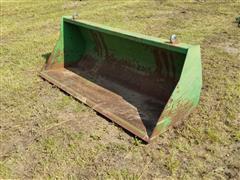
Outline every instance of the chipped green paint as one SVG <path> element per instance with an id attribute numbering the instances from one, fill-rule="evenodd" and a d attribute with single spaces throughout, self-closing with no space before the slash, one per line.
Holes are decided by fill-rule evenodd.
<path id="1" fill-rule="evenodd" d="M 165 117 L 160 123 L 159 121 L 156 127 L 156 130 L 160 132 L 160 133 L 166 130 L 169 125 L 170 125 L 172 121 L 171 120 L 169 117 Z"/>
<path id="2" fill-rule="evenodd" d="M 199 101 L 202 84 L 202 72 L 201 59 L 200 46 L 196 45 L 195 46 L 191 46 L 188 50 L 186 58 L 180 78 L 177 85 L 164 109 L 164 110 L 159 119 L 159 123 L 157 123 L 156 129 L 155 129 L 151 138 L 151 140 L 153 139 L 159 134 L 163 131 L 162 128 L 161 122 L 166 118 L 170 118 L 171 119 L 175 122 L 179 121 L 185 118 L 197 105 Z"/>

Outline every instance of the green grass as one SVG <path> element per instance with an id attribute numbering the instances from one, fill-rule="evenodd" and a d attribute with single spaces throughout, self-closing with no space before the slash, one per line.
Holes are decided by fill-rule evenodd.
<path id="1" fill-rule="evenodd" d="M 240 116 L 239 108 L 240 100 L 240 38 L 239 34 L 240 30 L 233 21 L 239 15 L 240 3 L 236 1 L 226 1 L 221 3 L 214 1 L 188 1 L 184 2 L 171 0 L 162 1 L 158 0 L 126 0 L 122 1 L 106 0 L 58 1 L 5 1 L 1 0 L 1 11 L 0 92 L 0 178 L 38 178 L 123 179 L 218 179 L 239 178 L 240 164 L 239 148 L 240 138 L 239 122 Z M 76 10 L 79 14 L 80 18 L 86 20 L 145 34 L 163 38 L 167 38 L 172 34 L 177 34 L 180 41 L 185 43 L 200 44 L 202 49 L 203 85 L 200 103 L 196 111 L 190 115 L 182 127 L 165 132 L 153 144 L 145 145 L 137 139 L 97 114 L 92 110 L 43 80 L 38 75 L 45 61 L 43 55 L 51 52 L 59 35 L 60 19 L 61 15 L 72 15 Z"/>

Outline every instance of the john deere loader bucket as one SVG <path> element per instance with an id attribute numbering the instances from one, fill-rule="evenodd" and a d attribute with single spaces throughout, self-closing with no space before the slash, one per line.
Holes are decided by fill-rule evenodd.
<path id="1" fill-rule="evenodd" d="M 129 32 L 81 20 L 74 20 L 70 17 L 63 17 L 61 23 L 61 31 L 59 39 L 41 74 L 42 77 L 79 100 L 147 142 L 151 141 L 168 128 L 182 121 L 194 108 L 198 104 L 202 82 L 200 51 L 200 47 L 180 43 L 176 44 L 172 44 L 166 40 Z"/>

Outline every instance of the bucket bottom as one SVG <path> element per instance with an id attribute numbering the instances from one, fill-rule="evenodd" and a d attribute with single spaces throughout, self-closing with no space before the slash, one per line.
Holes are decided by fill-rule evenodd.
<path id="1" fill-rule="evenodd" d="M 171 93 L 174 88 L 174 83 L 166 83 L 166 80 L 157 79 L 155 75 L 147 75 L 143 73 L 116 62 L 99 62 L 88 57 L 82 59 L 76 64 L 64 68 L 42 71 L 41 76 L 89 106 L 105 116 L 144 140 L 148 141 Z"/>

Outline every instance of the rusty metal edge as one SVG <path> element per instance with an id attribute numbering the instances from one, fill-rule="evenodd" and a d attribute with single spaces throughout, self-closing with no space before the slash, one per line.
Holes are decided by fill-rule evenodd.
<path id="1" fill-rule="evenodd" d="M 96 104 L 90 100 L 85 97 L 82 96 L 74 90 L 73 89 L 63 85 L 59 82 L 53 78 L 51 77 L 46 73 L 44 73 L 48 71 L 41 71 L 39 75 L 42 78 L 55 85 L 60 89 L 72 96 L 78 100 L 82 102 L 86 105 L 90 107 L 101 114 L 105 117 L 121 126 L 122 127 L 138 137 L 147 143 L 150 143 L 150 139 L 148 135 L 144 132 L 135 127 L 129 123 L 127 123 L 127 121 L 117 116 L 112 113 L 101 108 L 97 106 L 95 106 Z M 85 81 L 89 83 L 86 79 L 82 78 Z"/>

